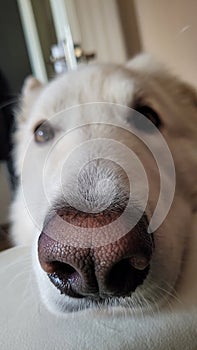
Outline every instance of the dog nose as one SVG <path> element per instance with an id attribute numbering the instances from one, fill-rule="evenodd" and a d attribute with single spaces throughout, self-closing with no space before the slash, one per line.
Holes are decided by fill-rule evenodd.
<path id="1" fill-rule="evenodd" d="M 72 231 L 67 233 L 65 238 L 62 234 L 61 239 L 57 239 L 56 231 L 58 231 L 58 221 L 55 216 L 50 219 L 40 235 L 38 242 L 38 255 L 41 267 L 48 275 L 52 283 L 59 289 L 61 293 L 69 296 L 79 298 L 83 297 L 104 298 L 116 296 L 124 296 L 129 295 L 141 284 L 142 284 L 148 273 L 153 249 L 153 240 L 151 235 L 147 233 L 148 220 L 144 214 L 135 227 L 117 240 L 104 245 L 88 246 L 81 246 L 80 240 L 75 244 L 69 244 L 72 240 Z M 116 219 L 119 214 L 113 212 L 109 214 L 94 214 L 78 212 L 73 209 L 63 209 L 58 213 L 64 221 L 66 221 L 77 227 L 90 229 L 97 228 L 110 223 Z"/>

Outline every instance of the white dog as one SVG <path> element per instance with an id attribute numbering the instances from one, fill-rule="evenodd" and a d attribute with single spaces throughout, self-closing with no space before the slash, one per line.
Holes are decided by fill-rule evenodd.
<path id="1" fill-rule="evenodd" d="M 91 309 L 115 314 L 121 310 L 128 314 L 140 313 L 144 315 L 165 310 L 189 310 L 197 305 L 197 236 L 196 232 L 197 212 L 197 94 L 191 87 L 172 76 L 160 64 L 153 62 L 148 55 L 140 55 L 124 66 L 112 65 L 89 65 L 64 75 L 43 86 L 35 78 L 30 78 L 25 82 L 20 110 L 17 117 L 18 129 L 16 133 L 16 171 L 21 180 L 11 209 L 12 235 L 16 244 L 33 244 L 34 267 L 43 300 L 49 309 L 56 313 L 60 312 L 78 314 L 80 310 Z"/>

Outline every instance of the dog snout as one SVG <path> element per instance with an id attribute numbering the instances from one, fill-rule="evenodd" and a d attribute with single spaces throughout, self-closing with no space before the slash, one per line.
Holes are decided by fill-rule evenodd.
<path id="1" fill-rule="evenodd" d="M 80 239 L 77 244 L 71 244 L 73 231 L 67 233 L 65 238 L 57 239 L 56 230 L 58 231 L 58 222 L 55 218 L 51 218 L 50 221 L 43 230 L 39 238 L 38 245 L 38 255 L 41 266 L 48 275 L 52 283 L 59 289 L 61 293 L 75 298 L 84 297 L 105 298 L 115 296 L 124 296 L 128 295 L 135 290 L 138 285 L 142 284 L 148 273 L 151 258 L 153 249 L 153 239 L 147 232 L 147 220 L 144 214 L 141 219 L 133 229 L 117 240 L 105 245 L 102 244 L 94 246 L 80 247 Z M 113 212 L 94 214 L 79 212 L 71 208 L 59 210 L 58 215 L 65 221 L 71 223 L 75 227 L 88 228 L 90 233 L 93 228 L 97 227 L 98 230 L 97 235 L 100 227 L 106 227 L 118 217 L 120 213 Z"/>

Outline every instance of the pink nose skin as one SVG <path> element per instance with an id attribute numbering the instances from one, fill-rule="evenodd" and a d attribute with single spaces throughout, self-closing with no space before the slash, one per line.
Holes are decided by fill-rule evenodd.
<path id="1" fill-rule="evenodd" d="M 38 255 L 41 266 L 48 275 L 52 283 L 59 289 L 61 293 L 76 298 L 91 297 L 96 299 L 119 296 L 125 296 L 129 295 L 136 289 L 138 285 L 142 284 L 148 273 L 153 249 L 153 241 L 152 236 L 147 233 L 147 228 L 148 224 L 146 216 L 144 214 L 138 224 L 128 233 L 116 241 L 102 246 L 97 246 L 89 248 L 78 247 L 68 244 L 69 233 L 67 233 L 66 240 L 57 241 L 55 233 L 53 239 L 53 234 L 48 234 L 47 229 L 51 226 L 55 231 L 56 227 L 55 219 L 52 217 L 43 230 L 38 241 Z M 106 216 L 103 214 L 90 214 L 79 212 L 72 208 L 67 209 L 62 209 L 58 212 L 62 219 L 77 226 L 92 228 L 102 226 L 108 224 L 117 218 L 119 214 L 112 212 Z"/>

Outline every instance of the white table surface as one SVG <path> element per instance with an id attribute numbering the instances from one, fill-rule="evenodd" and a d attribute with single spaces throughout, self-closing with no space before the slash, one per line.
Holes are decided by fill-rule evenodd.
<path id="1" fill-rule="evenodd" d="M 189 350 L 197 350 L 197 316 L 196 312 L 170 315 L 166 315 L 160 318 L 157 316 L 138 319 L 131 317 L 124 318 L 124 314 L 120 315 L 118 319 L 93 312 L 83 312 L 76 315 L 68 314 L 61 316 L 56 316 L 48 312 L 43 305 L 39 294 L 37 286 L 31 266 L 31 258 L 30 249 L 26 247 L 18 247 L 6 251 L 0 254 L 0 350 L 69 350 L 73 349 L 78 350 L 103 350 L 112 349 L 145 350 L 149 349 L 154 350 L 166 349 Z"/>

